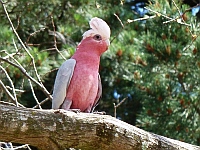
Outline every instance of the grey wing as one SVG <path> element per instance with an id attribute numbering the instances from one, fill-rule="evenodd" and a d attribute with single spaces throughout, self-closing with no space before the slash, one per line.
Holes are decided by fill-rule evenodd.
<path id="1" fill-rule="evenodd" d="M 93 112 L 95 108 L 99 103 L 102 93 L 102 87 L 100 75 L 98 75 L 98 90 L 97 95 L 92 107 L 91 112 Z"/>
<path id="2" fill-rule="evenodd" d="M 55 81 L 53 92 L 52 108 L 55 109 L 59 109 L 63 102 L 64 102 L 66 95 L 66 91 L 70 83 L 71 79 L 73 75 L 74 69 L 76 64 L 76 60 L 74 59 L 70 59 L 66 61 L 65 61 L 61 66 L 58 71 L 57 74 Z"/>

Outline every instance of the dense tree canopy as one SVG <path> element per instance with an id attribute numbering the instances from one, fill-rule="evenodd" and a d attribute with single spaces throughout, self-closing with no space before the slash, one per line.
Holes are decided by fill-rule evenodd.
<path id="1" fill-rule="evenodd" d="M 52 90 L 57 69 L 64 61 L 72 56 L 78 43 L 81 39 L 83 34 L 88 28 L 88 21 L 95 16 L 102 18 L 109 24 L 112 33 L 111 38 L 111 45 L 109 49 L 101 58 L 100 72 L 102 80 L 103 92 L 102 98 L 97 110 L 104 111 L 113 116 L 114 114 L 114 102 L 116 106 L 121 100 L 125 100 L 116 110 L 116 114 L 117 118 L 151 132 L 173 138 L 193 144 L 200 145 L 200 102 L 199 98 L 200 94 L 200 56 L 199 23 L 197 17 L 192 15 L 190 5 L 182 4 L 178 1 L 160 0 L 147 3 L 142 3 L 134 1 L 121 1 L 103 0 L 99 1 L 85 0 L 66 1 L 54 0 L 45 0 L 41 1 L 29 0 L 11 0 L 0 6 L 0 80 L 3 84 L 0 87 L 1 91 L 0 96 L 1 101 L 10 101 L 11 98 L 8 93 L 12 94 L 14 102 L 17 99 L 19 103 L 27 107 L 33 107 L 43 100 L 49 98 L 47 102 L 41 105 L 42 108 L 47 109 L 51 108 L 51 98 Z M 14 28 L 25 45 L 26 49 L 11 28 L 8 17 L 3 6 L 5 6 Z M 38 84 L 28 77 L 30 76 L 40 84 Z M 24 68 L 28 76 L 22 72 Z M 12 64 L 16 64 L 21 67 L 19 68 Z"/>

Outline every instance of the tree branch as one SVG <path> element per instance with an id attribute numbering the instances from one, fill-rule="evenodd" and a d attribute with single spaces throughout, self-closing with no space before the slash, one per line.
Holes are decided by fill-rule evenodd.
<path id="1" fill-rule="evenodd" d="M 21 72 L 22 73 L 29 79 L 35 83 L 35 84 L 39 86 L 39 87 L 50 100 L 52 99 L 52 96 L 51 95 L 43 85 L 43 84 L 40 83 L 28 74 L 28 72 L 20 65 L 14 63 L 9 60 L 2 57 L 0 57 L 0 61 L 1 60 L 8 63 L 9 64 L 19 69 Z"/>
<path id="2" fill-rule="evenodd" d="M 28 50 L 23 42 L 19 36 L 13 25 L 13 24 L 10 18 L 4 3 L 1 1 L 3 0 L 0 1 L 2 4 L 2 6 L 7 18 L 14 33 L 20 43 L 27 54 L 28 54 L 32 61 L 33 66 L 36 76 L 38 79 L 38 80 L 42 86 L 42 82 L 39 75 L 37 71 L 37 69 L 35 65 L 35 61 L 34 58 Z"/>
<path id="3" fill-rule="evenodd" d="M 1 70 L 2 69 L 6 76 L 9 81 L 12 88 L 13 94 L 14 96 L 13 97 L 16 105 L 18 108 L 18 102 L 15 90 L 14 85 L 10 77 L 5 69 L 0 65 Z M 8 91 L 6 90 L 5 90 L 6 92 Z M 8 95 L 10 94 L 8 93 L 7 93 Z M 1 85 L 3 85 L 2 83 Z"/>
<path id="4" fill-rule="evenodd" d="M 29 144 L 37 147 L 42 150 L 50 149 L 54 150 L 70 148 L 83 149 L 101 149 L 108 150 L 113 149 L 118 150 L 125 149 L 127 150 L 132 149 L 136 150 L 145 149 L 166 150 L 164 149 L 176 150 L 180 149 L 183 150 L 187 150 L 191 149 L 196 150 L 200 149 L 200 147 L 189 144 L 147 132 L 110 116 L 104 115 L 93 114 L 83 113 L 76 113 L 67 111 L 43 110 L 30 109 L 11 106 L 3 105 L 0 104 L 0 141 L 14 142 L 16 143 Z"/>
<path id="5" fill-rule="evenodd" d="M 22 46 L 25 51 L 31 59 L 34 71 L 37 78 L 37 80 L 36 80 L 30 76 L 29 75 L 26 71 L 25 69 L 18 65 L 14 65 L 16 64 L 10 62 L 10 64 L 16 67 L 27 77 L 32 81 L 38 85 L 39 85 L 39 86 L 46 96 L 50 99 L 52 99 L 52 97 L 45 87 L 44 86 L 38 73 L 37 70 L 35 63 L 35 59 L 34 58 L 26 47 L 25 45 L 19 36 L 17 32 L 14 27 L 12 22 L 7 11 L 5 4 L 2 0 L 0 0 L 1 3 L 4 11 L 9 22 L 10 26 L 12 29 L 19 42 Z M 9 63 L 9 61 L 5 59 L 2 58 L 0 59 Z M 14 45 L 17 51 L 16 45 L 13 39 Z"/>
<path id="6" fill-rule="evenodd" d="M 54 46 L 56 50 L 61 56 L 65 61 L 67 59 L 63 56 L 65 55 L 61 55 L 63 54 L 58 50 L 57 46 L 56 35 L 55 25 L 53 20 L 53 16 L 51 14 L 51 18 L 53 29 L 54 42 Z"/>
<path id="7" fill-rule="evenodd" d="M 10 100 L 11 99 L 14 103 L 15 101 L 15 99 L 12 95 L 8 90 L 2 81 L 0 79 L 0 89 L 4 91 Z"/>

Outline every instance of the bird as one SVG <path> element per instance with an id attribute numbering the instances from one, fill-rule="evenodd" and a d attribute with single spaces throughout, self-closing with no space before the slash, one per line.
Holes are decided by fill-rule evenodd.
<path id="1" fill-rule="evenodd" d="M 67 60 L 62 64 L 58 70 L 55 81 L 53 90 L 52 109 L 57 109 L 72 110 L 79 110 L 80 112 L 91 113 L 93 112 L 98 103 L 102 93 L 102 89 L 101 80 L 99 73 L 100 58 L 103 53 L 109 49 L 110 43 L 110 36 L 111 32 L 110 28 L 106 22 L 100 18 L 94 16 L 89 22 L 90 29 L 86 31 L 83 35 L 82 39 L 78 45 L 75 52 L 71 58 Z"/>

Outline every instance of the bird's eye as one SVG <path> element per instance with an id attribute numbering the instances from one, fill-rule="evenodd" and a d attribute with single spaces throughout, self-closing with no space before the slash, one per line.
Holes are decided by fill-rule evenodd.
<path id="1" fill-rule="evenodd" d="M 93 38 L 96 40 L 100 41 L 102 39 L 100 35 L 98 34 L 96 34 L 96 36 L 95 34 Z"/>

